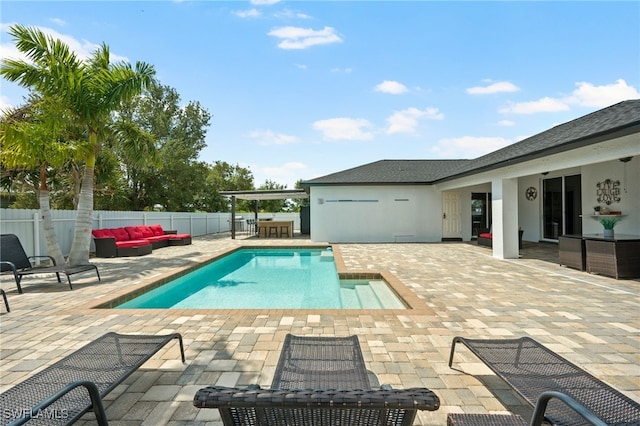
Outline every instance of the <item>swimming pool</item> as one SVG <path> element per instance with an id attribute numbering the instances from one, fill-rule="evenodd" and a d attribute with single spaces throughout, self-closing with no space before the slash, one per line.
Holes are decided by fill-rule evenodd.
<path id="1" fill-rule="evenodd" d="M 116 306 L 117 309 L 262 309 L 406 309 L 405 305 L 382 279 L 341 280 L 338 275 L 332 251 L 326 248 L 244 248 L 233 252 L 187 274 L 173 280 L 141 295 Z"/>

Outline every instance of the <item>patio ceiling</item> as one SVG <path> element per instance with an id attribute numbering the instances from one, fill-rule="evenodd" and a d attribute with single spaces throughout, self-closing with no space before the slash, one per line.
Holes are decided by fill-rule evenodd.
<path id="1" fill-rule="evenodd" d="M 309 194 L 303 190 L 299 190 L 263 190 L 241 191 L 221 191 L 220 194 L 227 197 L 235 196 L 236 199 L 251 200 L 266 200 L 289 199 L 304 199 L 309 198 Z"/>

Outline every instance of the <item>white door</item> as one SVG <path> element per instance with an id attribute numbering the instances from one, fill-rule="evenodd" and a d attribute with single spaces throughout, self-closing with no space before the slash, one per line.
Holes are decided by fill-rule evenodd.
<path id="1" fill-rule="evenodd" d="M 442 223 L 443 235 L 443 239 L 462 239 L 461 224 L 461 215 L 460 194 L 456 192 L 443 192 L 443 219 Z"/>

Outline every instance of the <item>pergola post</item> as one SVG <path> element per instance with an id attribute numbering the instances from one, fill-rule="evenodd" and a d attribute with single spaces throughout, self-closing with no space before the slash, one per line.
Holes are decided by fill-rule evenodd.
<path id="1" fill-rule="evenodd" d="M 236 230 L 235 212 L 236 204 L 236 199 L 235 195 L 232 195 L 231 198 L 231 238 L 235 240 Z"/>

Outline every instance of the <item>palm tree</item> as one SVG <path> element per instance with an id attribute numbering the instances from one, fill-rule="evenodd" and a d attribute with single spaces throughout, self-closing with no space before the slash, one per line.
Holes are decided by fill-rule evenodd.
<path id="1" fill-rule="evenodd" d="M 8 59 L 3 60 L 0 70 L 0 74 L 9 80 L 40 94 L 56 98 L 71 112 L 77 124 L 86 130 L 89 149 L 85 159 L 84 171 L 78 203 L 75 232 L 70 253 L 67 261 L 71 266 L 88 262 L 93 220 L 93 187 L 94 169 L 98 153 L 112 115 L 122 102 L 140 94 L 151 81 L 155 72 L 152 66 L 143 62 L 137 62 L 134 69 L 128 62 L 111 63 L 109 48 L 104 42 L 86 62 L 80 61 L 67 45 L 46 35 L 38 29 L 18 25 L 10 26 L 8 33 L 16 40 L 16 46 L 31 62 Z"/>
<path id="2" fill-rule="evenodd" d="M 44 236 L 49 256 L 52 256 L 57 264 L 62 265 L 65 261 L 54 231 L 50 208 L 49 195 L 47 183 L 47 171 L 50 166 L 60 165 L 72 154 L 76 147 L 59 139 L 60 134 L 67 123 L 64 118 L 64 111 L 60 109 L 60 104 L 54 101 L 45 99 L 39 99 L 32 97 L 27 105 L 20 108 L 6 111 L 0 121 L 0 144 L 3 148 L 0 152 L 0 164 L 7 169 L 29 169 L 38 168 L 40 184 L 37 191 L 41 216 L 43 221 Z"/>

